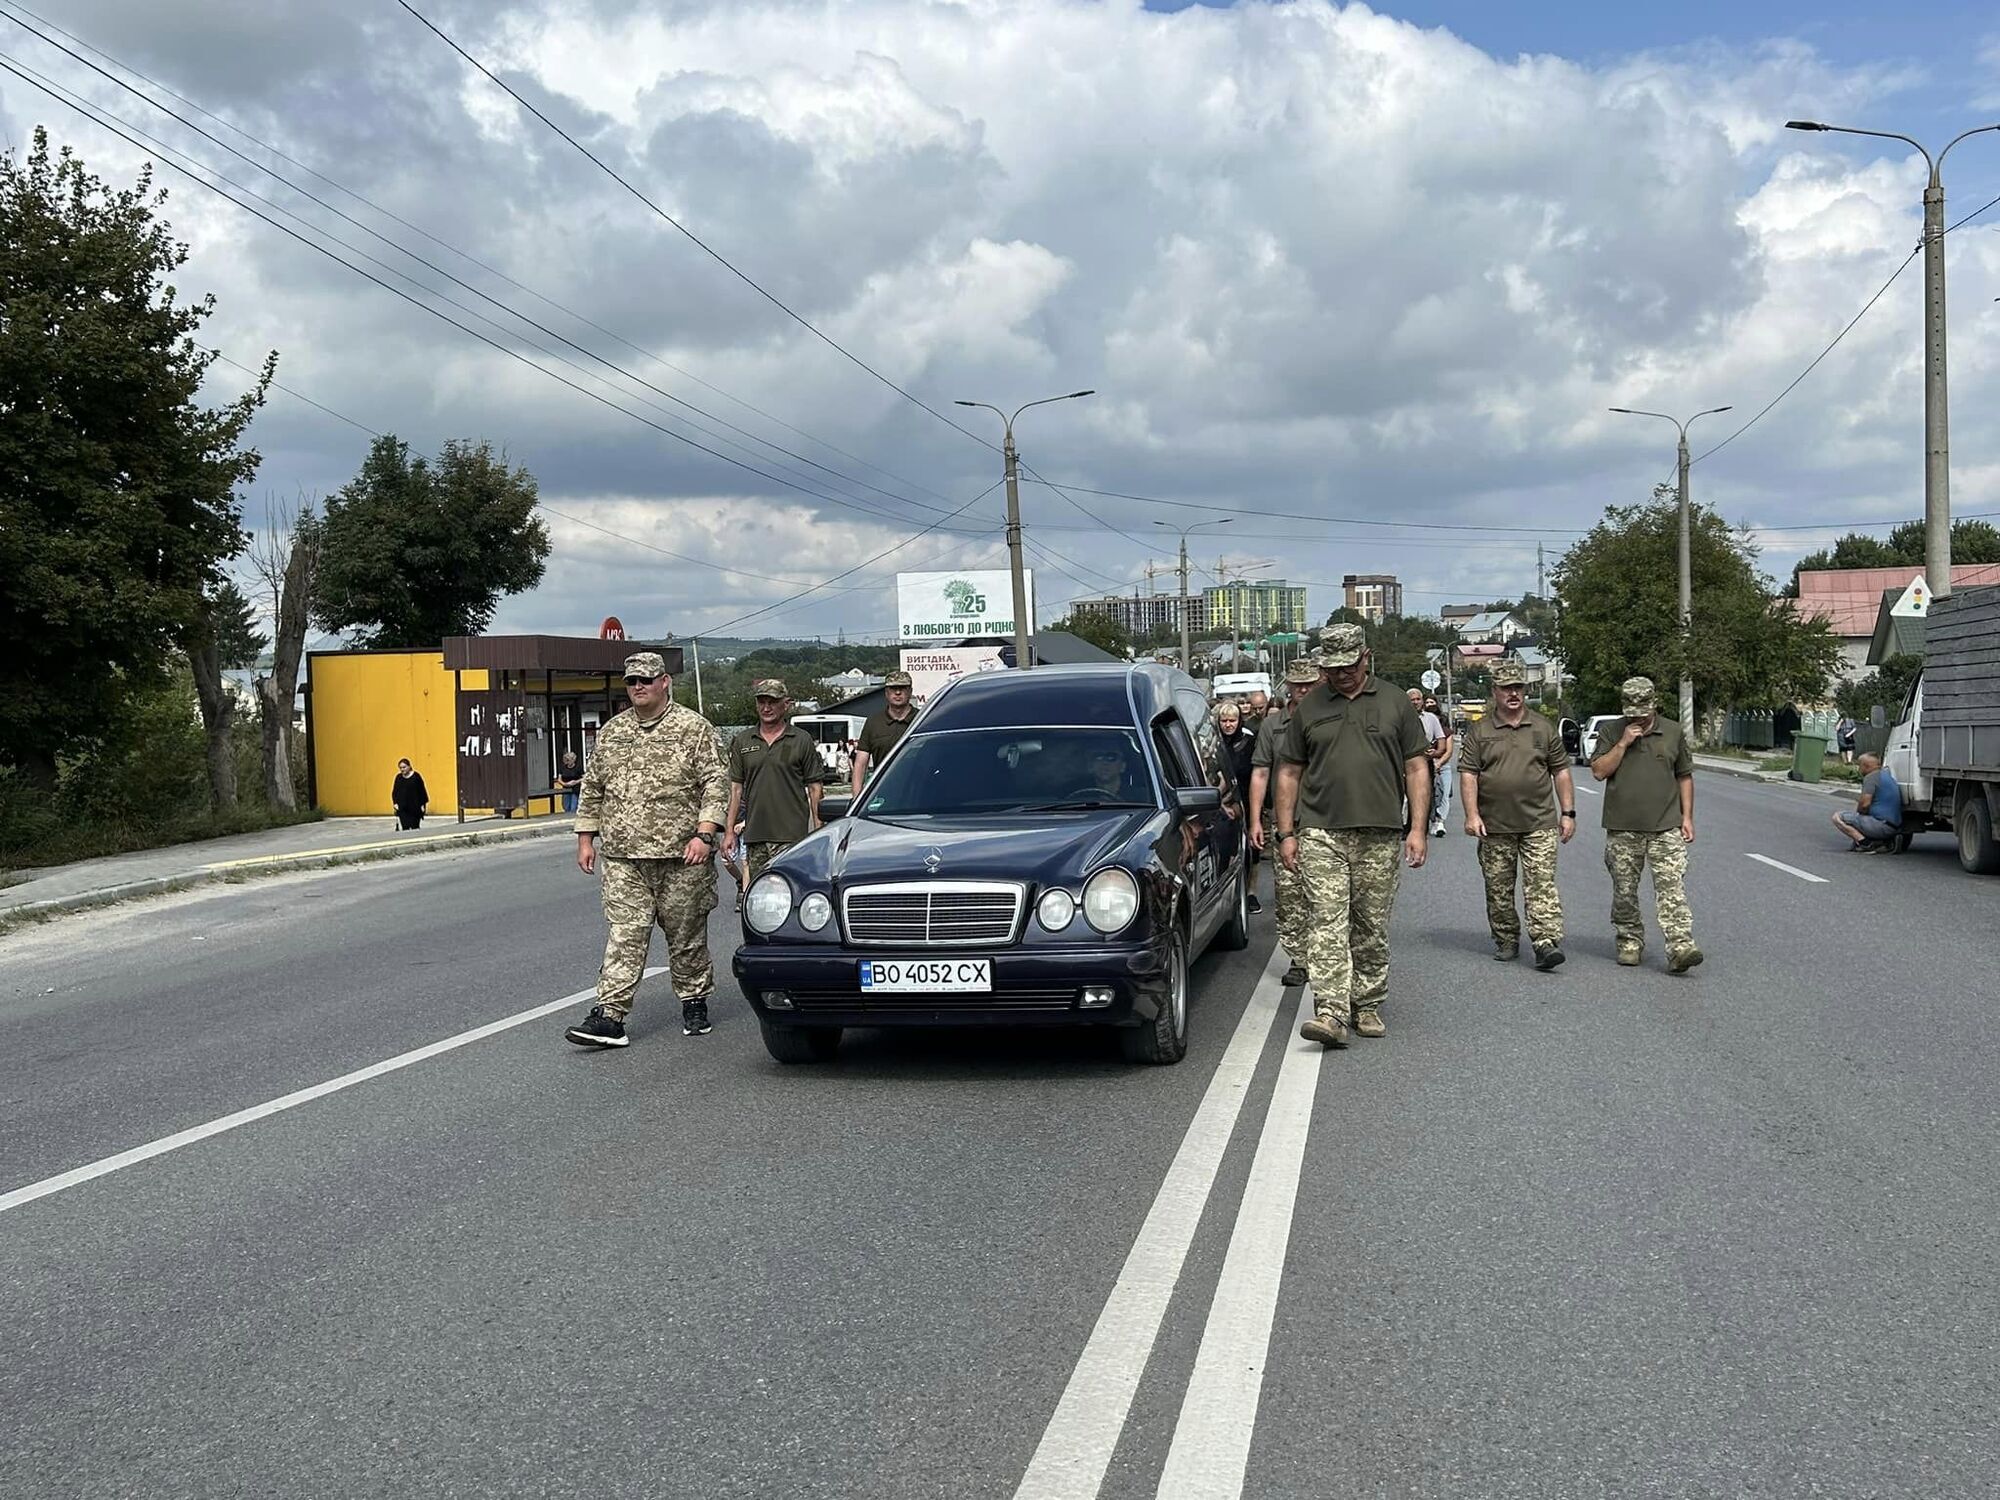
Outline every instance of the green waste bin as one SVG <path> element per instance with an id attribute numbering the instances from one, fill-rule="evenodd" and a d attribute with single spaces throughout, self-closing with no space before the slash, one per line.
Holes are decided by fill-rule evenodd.
<path id="1" fill-rule="evenodd" d="M 1795 734 L 1792 779 L 1804 782 L 1816 783 L 1821 781 L 1829 740 L 1826 736 L 1800 732 Z"/>

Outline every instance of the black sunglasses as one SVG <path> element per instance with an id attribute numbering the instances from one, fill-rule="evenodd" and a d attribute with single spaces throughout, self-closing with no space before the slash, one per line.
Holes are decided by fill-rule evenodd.
<path id="1" fill-rule="evenodd" d="M 649 685 L 658 679 L 653 676 L 627 675 L 624 679 L 625 685 Z"/>

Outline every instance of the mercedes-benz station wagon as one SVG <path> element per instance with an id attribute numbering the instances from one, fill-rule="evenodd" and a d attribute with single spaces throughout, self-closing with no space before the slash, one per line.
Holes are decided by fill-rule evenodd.
<path id="1" fill-rule="evenodd" d="M 1247 946 L 1247 815 L 1223 759 L 1205 695 L 1192 678 L 1167 666 L 1108 664 L 1003 671 L 957 678 L 934 696 L 846 813 L 780 855 L 747 893 L 734 972 L 759 1018 L 768 1051 L 785 1063 L 828 1059 L 848 1026 L 1079 1026 L 1112 1029 L 1133 1061 L 1175 1063 L 1186 1051 L 1190 965 L 1210 945 Z"/>

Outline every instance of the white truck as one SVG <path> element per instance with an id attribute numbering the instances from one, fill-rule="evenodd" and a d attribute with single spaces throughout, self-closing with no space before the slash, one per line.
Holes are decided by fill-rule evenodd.
<path id="1" fill-rule="evenodd" d="M 1904 837 L 1929 829 L 1948 829 L 1956 835 L 1961 866 L 1971 873 L 2000 873 L 2000 691 L 2000 588 L 1980 588 L 1954 593 L 1929 605 L 1925 628 L 1924 665 L 1899 722 L 1891 729 L 1883 760 L 1904 793 Z"/>

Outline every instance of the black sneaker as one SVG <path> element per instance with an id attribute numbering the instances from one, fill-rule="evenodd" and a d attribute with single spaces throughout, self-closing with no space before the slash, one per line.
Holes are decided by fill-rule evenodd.
<path id="1" fill-rule="evenodd" d="M 1553 970 L 1564 962 L 1566 956 L 1558 944 L 1550 944 L 1535 948 L 1535 968 L 1545 972 Z"/>
<path id="2" fill-rule="evenodd" d="M 1255 893 L 1246 895 L 1246 910 L 1251 913 L 1261 913 L 1263 909 L 1260 898 Z"/>
<path id="3" fill-rule="evenodd" d="M 625 1047 L 630 1043 L 623 1022 L 611 1016 L 600 1005 L 593 1007 L 583 1021 L 567 1029 L 565 1033 L 566 1040 L 579 1046 L 603 1048 Z"/>
<path id="4" fill-rule="evenodd" d="M 682 1007 L 683 1019 L 683 1034 L 687 1036 L 707 1035 L 712 1029 L 705 999 L 684 1000 Z"/>
<path id="5" fill-rule="evenodd" d="M 1281 987 L 1292 988 L 1302 986 L 1307 982 L 1308 976 L 1307 970 L 1301 965 L 1294 963 L 1285 972 L 1281 977 Z"/>

